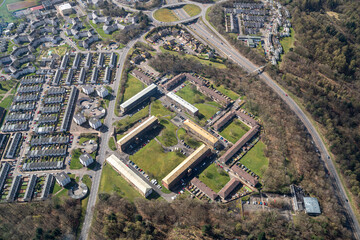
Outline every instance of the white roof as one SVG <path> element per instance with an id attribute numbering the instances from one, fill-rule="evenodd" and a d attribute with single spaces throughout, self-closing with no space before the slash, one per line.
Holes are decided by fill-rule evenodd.
<path id="1" fill-rule="evenodd" d="M 118 158 L 113 154 L 105 160 L 111 165 L 127 179 L 146 196 L 148 191 L 152 191 L 152 187 L 141 178 L 128 167 Z"/>
<path id="2" fill-rule="evenodd" d="M 65 3 L 59 6 L 59 10 L 63 11 L 64 10 L 71 9 L 72 8 L 70 4 L 69 3 Z"/>
<path id="3" fill-rule="evenodd" d="M 157 89 L 157 85 L 153 84 L 151 84 L 146 88 L 139 92 L 135 95 L 120 105 L 122 108 L 126 108 L 143 97 L 143 96 L 147 94 L 155 89 Z"/>
<path id="4" fill-rule="evenodd" d="M 194 106 L 188 102 L 172 92 L 170 92 L 166 95 L 170 98 L 188 110 L 192 113 L 194 114 L 199 111 L 198 110 L 195 106 Z"/>

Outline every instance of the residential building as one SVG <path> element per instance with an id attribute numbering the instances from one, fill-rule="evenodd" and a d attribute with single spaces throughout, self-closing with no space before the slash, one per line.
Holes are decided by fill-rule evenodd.
<path id="1" fill-rule="evenodd" d="M 109 157 L 106 160 L 120 175 L 132 185 L 133 185 L 138 192 L 145 197 L 147 197 L 151 194 L 153 190 L 151 186 L 139 176 L 132 170 L 128 167 L 117 157 L 114 154 Z"/>
<path id="2" fill-rule="evenodd" d="M 70 183 L 71 181 L 70 177 L 64 172 L 60 172 L 60 173 L 55 174 L 55 178 L 58 184 L 63 187 Z"/>
<path id="3" fill-rule="evenodd" d="M 98 88 L 97 87 L 96 91 L 98 95 L 99 96 L 103 98 L 106 98 L 104 97 L 108 96 L 109 93 L 107 89 L 105 88 L 107 87 L 102 86 Z"/>
<path id="4" fill-rule="evenodd" d="M 318 198 L 310 197 L 304 197 L 303 199 L 304 201 L 305 211 L 308 215 L 312 216 L 316 216 L 321 214 L 321 211 L 319 203 L 317 199 Z"/>
<path id="5" fill-rule="evenodd" d="M 247 172 L 243 169 L 236 165 L 236 164 L 232 166 L 231 169 L 235 174 L 237 176 L 241 179 L 239 180 L 243 180 L 244 181 L 242 182 L 251 187 L 255 187 L 257 185 L 258 181 L 255 177 L 252 176 Z"/>
<path id="6" fill-rule="evenodd" d="M 232 192 L 240 185 L 240 181 L 238 179 L 234 178 L 232 178 L 218 193 L 221 198 L 226 199 L 229 195 Z"/>
<path id="7" fill-rule="evenodd" d="M 188 113 L 193 116 L 196 116 L 199 112 L 199 110 L 194 106 L 188 102 L 172 92 L 170 92 L 166 95 L 170 101 L 171 102 L 179 107 L 180 107 Z"/>
<path id="8" fill-rule="evenodd" d="M 82 86 L 82 90 L 85 94 L 89 95 L 93 93 L 94 92 L 94 88 L 92 86 L 86 85 L 87 86 Z"/>
<path id="9" fill-rule="evenodd" d="M 217 194 L 210 188 L 200 180 L 198 178 L 194 177 L 190 182 L 192 185 L 196 187 L 208 197 L 213 201 L 215 201 L 218 197 L 219 195 Z"/>
<path id="10" fill-rule="evenodd" d="M 85 167 L 89 166 L 90 165 L 94 162 L 94 160 L 90 154 L 86 153 L 85 153 L 83 154 L 79 157 L 79 159 L 81 164 Z"/>
<path id="11" fill-rule="evenodd" d="M 76 124 L 81 125 L 86 122 L 86 119 L 82 113 L 78 113 L 74 115 L 73 119 Z"/>
<path id="12" fill-rule="evenodd" d="M 211 154 L 211 149 L 205 145 L 202 145 L 197 149 L 174 169 L 164 178 L 163 177 L 162 182 L 163 186 L 170 190 L 174 188 L 174 187 L 180 180 L 182 178 L 188 173 L 198 164 L 207 157 Z"/>
<path id="13" fill-rule="evenodd" d="M 100 120 L 101 119 L 95 118 L 97 117 L 93 117 L 89 119 L 89 123 L 90 127 L 91 127 L 96 130 L 97 129 L 102 126 L 102 124 Z"/>
<path id="14" fill-rule="evenodd" d="M 146 100 L 153 96 L 157 93 L 157 87 L 155 84 L 151 84 L 151 85 L 141 91 L 120 105 L 120 108 L 123 113 L 132 110 L 136 107 L 142 103 Z"/>
<path id="15" fill-rule="evenodd" d="M 220 142 L 219 139 L 218 139 L 207 131 L 195 123 L 188 119 L 187 118 L 184 122 L 184 128 L 188 131 L 194 135 L 206 144 L 212 147 L 213 148 L 217 148 L 220 146 Z"/>

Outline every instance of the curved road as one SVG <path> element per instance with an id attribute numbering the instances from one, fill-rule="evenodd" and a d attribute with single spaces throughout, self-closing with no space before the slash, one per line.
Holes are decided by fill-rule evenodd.
<path id="1" fill-rule="evenodd" d="M 325 146 L 325 145 L 315 127 L 306 115 L 293 99 L 287 95 L 285 91 L 266 73 L 262 73 L 258 76 L 281 97 L 286 104 L 290 107 L 303 123 L 312 137 L 321 154 L 321 159 L 326 165 L 331 174 L 330 177 L 335 190 L 338 194 L 338 199 L 343 207 L 347 214 L 347 218 L 350 224 L 354 234 L 357 239 L 360 239 L 360 227 L 354 212 L 348 201 L 344 187 L 341 182 L 333 162 L 330 157 L 330 155 Z M 200 23 L 195 24 L 193 30 L 200 34 L 202 36 L 208 36 L 206 40 L 208 42 L 226 56 L 241 66 L 250 73 L 254 72 L 260 66 L 257 66 L 243 56 L 235 49 L 227 41 L 221 34 L 216 31 L 206 19 L 205 16 L 208 7 L 202 10 L 202 20 L 206 23 L 206 27 Z M 212 30 L 208 32 L 207 27 Z"/>

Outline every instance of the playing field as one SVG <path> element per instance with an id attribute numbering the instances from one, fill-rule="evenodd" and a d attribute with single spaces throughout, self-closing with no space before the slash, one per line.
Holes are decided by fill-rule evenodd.
<path id="1" fill-rule="evenodd" d="M 214 164 L 212 164 L 207 168 L 199 175 L 199 179 L 215 192 L 219 192 L 226 184 L 230 179 L 229 175 L 222 169 Z"/>
<path id="2" fill-rule="evenodd" d="M 7 4 L 7 7 L 8 11 L 15 11 L 31 7 L 38 5 L 38 1 L 36 0 L 28 0 L 26 1 L 20 1 L 13 3 Z"/>
<path id="3" fill-rule="evenodd" d="M 268 164 L 268 159 L 264 156 L 264 151 L 266 147 L 264 143 L 260 141 L 259 141 L 240 161 L 240 162 L 256 174 L 261 177 L 267 168 L 269 163 Z"/>
<path id="4" fill-rule="evenodd" d="M 134 162 L 142 169 L 151 177 L 156 178 L 159 184 L 163 178 L 169 173 L 185 159 L 185 156 L 180 153 L 174 152 L 164 152 L 164 150 L 155 140 L 151 140 L 146 146 L 141 149 L 136 153 L 134 155 L 130 156 L 130 160 Z"/>
<path id="5" fill-rule="evenodd" d="M 175 15 L 173 11 L 167 8 L 162 8 L 158 10 L 154 13 L 154 18 L 159 21 L 164 22 L 172 22 L 177 21 L 179 20 L 177 16 Z"/>
<path id="6" fill-rule="evenodd" d="M 234 143 L 240 139 L 249 129 L 249 127 L 247 126 L 239 120 L 238 119 L 234 119 L 231 123 L 224 128 L 220 133 L 221 135 L 231 142 Z"/>

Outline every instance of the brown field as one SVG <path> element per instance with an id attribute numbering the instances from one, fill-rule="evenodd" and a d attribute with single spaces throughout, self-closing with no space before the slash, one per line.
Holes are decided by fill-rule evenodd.
<path id="1" fill-rule="evenodd" d="M 34 0 L 28 0 L 26 1 L 22 1 L 14 3 L 8 4 L 7 5 L 8 11 L 15 11 L 31 7 L 38 5 L 38 1 Z"/>

